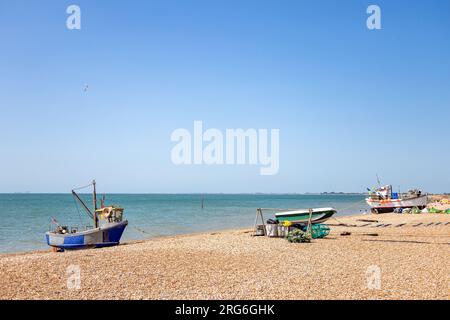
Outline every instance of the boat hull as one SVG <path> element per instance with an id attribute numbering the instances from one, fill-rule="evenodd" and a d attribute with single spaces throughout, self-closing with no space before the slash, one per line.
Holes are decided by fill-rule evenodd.
<path id="1" fill-rule="evenodd" d="M 109 223 L 96 229 L 88 230 L 71 234 L 61 234 L 53 232 L 47 232 L 46 235 L 47 244 L 50 246 L 65 249 L 79 249 L 97 247 L 104 247 L 118 245 L 120 242 L 121 237 L 128 223 L 127 221 L 120 221 L 122 222 Z"/>
<path id="2" fill-rule="evenodd" d="M 279 222 L 288 221 L 292 223 L 299 224 L 304 224 L 308 223 L 310 214 L 308 210 L 297 210 L 299 211 L 294 211 L 280 212 L 275 214 L 276 220 Z M 337 212 L 334 208 L 319 208 L 315 209 L 312 209 L 311 222 L 313 224 L 322 223 L 327 220 Z"/>
<path id="3" fill-rule="evenodd" d="M 428 198 L 426 194 L 422 196 L 408 199 L 396 199 L 378 200 L 374 200 L 370 198 L 366 199 L 367 204 L 374 210 L 381 212 L 387 212 L 392 211 L 397 208 L 411 208 L 415 207 L 422 208 L 426 207 L 428 202 Z"/>

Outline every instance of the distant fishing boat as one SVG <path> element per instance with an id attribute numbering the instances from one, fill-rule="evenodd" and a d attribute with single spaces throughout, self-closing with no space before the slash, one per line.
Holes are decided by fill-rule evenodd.
<path id="1" fill-rule="evenodd" d="M 372 191 L 369 188 L 369 195 L 366 199 L 367 204 L 371 207 L 372 213 L 376 213 L 391 212 L 398 208 L 411 208 L 416 207 L 422 209 L 426 207 L 428 202 L 428 198 L 427 194 L 422 194 L 422 191 L 417 189 L 409 190 L 408 193 L 398 193 L 392 192 L 392 185 L 385 185 L 387 186 L 380 187 Z"/>
<path id="2" fill-rule="evenodd" d="M 311 211 L 311 224 L 323 223 L 336 213 L 337 211 L 336 209 L 330 207 L 326 208 L 319 208 L 289 211 L 275 213 L 275 217 L 278 222 L 287 221 L 294 223 L 300 224 L 304 224 L 308 223 L 310 215 L 310 209 Z"/>
<path id="3" fill-rule="evenodd" d="M 86 230 L 80 231 L 74 227 L 62 226 L 52 217 L 52 223 L 56 225 L 55 229 L 46 233 L 47 245 L 62 249 L 79 249 L 97 247 L 104 247 L 118 245 L 124 230 L 128 224 L 128 220 L 123 220 L 123 215 L 124 209 L 119 207 L 111 206 L 104 206 L 104 197 L 102 200 L 101 208 L 97 208 L 97 202 L 96 185 L 95 180 L 90 185 L 85 187 L 93 186 L 93 208 L 92 212 L 73 189 L 72 194 L 93 221 L 94 226 L 90 228 L 86 227 Z"/>

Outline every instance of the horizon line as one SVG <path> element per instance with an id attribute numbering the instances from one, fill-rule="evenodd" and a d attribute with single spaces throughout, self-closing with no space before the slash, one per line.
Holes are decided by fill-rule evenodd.
<path id="1" fill-rule="evenodd" d="M 133 195 L 137 194 L 148 195 L 318 195 L 322 195 L 326 194 L 331 195 L 346 195 L 344 194 L 363 195 L 368 193 L 366 192 L 342 192 L 325 191 L 321 192 L 259 192 L 240 192 L 236 193 L 220 192 L 163 192 L 108 192 L 104 194 L 112 194 L 121 195 L 126 194 Z M 71 192 L 0 192 L 0 195 L 5 194 L 9 195 L 14 194 L 71 194 Z M 90 194 L 93 192 L 81 192 L 80 194 Z M 102 194 L 104 192 L 97 192 L 97 194 Z"/>

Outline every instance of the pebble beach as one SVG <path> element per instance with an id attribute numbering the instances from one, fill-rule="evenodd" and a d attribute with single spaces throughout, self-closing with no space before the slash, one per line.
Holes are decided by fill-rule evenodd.
<path id="1" fill-rule="evenodd" d="M 46 251 L 0 255 L 0 299 L 441 299 L 448 300 L 450 296 L 450 246 L 450 214 L 364 214 L 328 220 L 332 232 L 324 239 L 313 239 L 311 243 L 289 243 L 286 239 L 252 236 L 252 228 L 157 238 L 144 241 L 125 243 L 117 247 L 58 253 Z M 79 286 L 72 288 L 68 283 L 74 265 L 80 272 Z"/>

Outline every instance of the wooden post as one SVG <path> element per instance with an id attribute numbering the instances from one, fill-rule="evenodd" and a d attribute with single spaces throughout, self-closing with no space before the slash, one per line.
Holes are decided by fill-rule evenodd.
<path id="1" fill-rule="evenodd" d="M 256 210 L 256 214 L 254 226 L 254 230 L 253 235 L 257 235 L 256 234 L 258 223 L 258 218 L 261 217 L 263 227 L 263 231 L 264 235 L 267 235 L 266 230 L 266 228 L 262 211 L 261 207 Z"/>
<path id="2" fill-rule="evenodd" d="M 262 209 L 259 209 L 262 222 L 263 227 L 264 235 L 267 236 L 266 227 L 263 215 L 263 213 Z"/>
<path id="3" fill-rule="evenodd" d="M 307 233 L 308 231 L 312 239 L 311 225 L 312 215 L 313 210 L 311 209 L 309 209 L 309 218 L 308 220 Z"/>
<path id="4" fill-rule="evenodd" d="M 93 214 L 94 218 L 94 228 L 97 228 L 98 226 L 98 219 L 96 211 L 97 209 L 97 202 L 96 187 L 96 183 L 94 179 L 92 183 L 93 185 L 93 202 L 94 210 Z"/>
<path id="5" fill-rule="evenodd" d="M 253 235 L 257 234 L 256 233 L 257 227 L 257 223 L 259 211 L 261 209 L 257 208 L 259 209 L 256 209 L 256 213 L 255 217 L 254 228 Z"/>
<path id="6" fill-rule="evenodd" d="M 92 183 L 93 185 L 93 201 L 94 213 L 97 209 L 97 203 L 96 188 L 96 183 L 94 179 Z"/>

